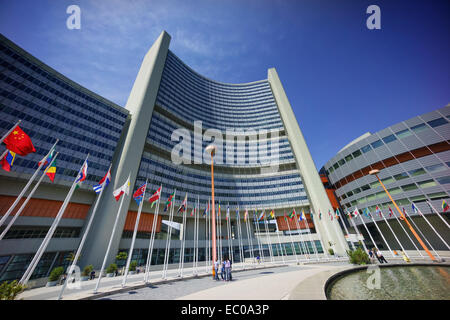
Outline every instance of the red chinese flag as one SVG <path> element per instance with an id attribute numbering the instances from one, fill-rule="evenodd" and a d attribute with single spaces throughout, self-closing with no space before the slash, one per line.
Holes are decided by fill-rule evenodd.
<path id="1" fill-rule="evenodd" d="M 18 126 L 2 141 L 6 144 L 6 148 L 13 152 L 17 153 L 21 156 L 25 156 L 30 153 L 36 152 L 36 151 L 29 136 Z"/>

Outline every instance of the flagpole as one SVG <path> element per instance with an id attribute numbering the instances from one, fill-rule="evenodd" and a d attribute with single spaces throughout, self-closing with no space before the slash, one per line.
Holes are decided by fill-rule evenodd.
<path id="1" fill-rule="evenodd" d="M 344 220 L 341 220 L 348 238 L 353 249 L 354 250 L 356 249 L 354 245 L 353 240 L 352 242 L 347 228 Z"/>
<path id="2" fill-rule="evenodd" d="M 372 242 L 377 250 L 379 251 L 379 249 L 373 238 L 366 225 L 362 216 L 362 215 L 359 214 L 360 219 L 362 222 Z"/>
<path id="3" fill-rule="evenodd" d="M 242 269 L 245 269 L 245 258 L 243 249 L 242 238 L 242 234 L 240 217 L 239 206 L 238 207 L 236 221 L 237 226 L 238 234 L 239 239 L 238 240 L 240 257 Z"/>
<path id="4" fill-rule="evenodd" d="M 297 263 L 299 262 L 298 259 L 294 244 L 293 242 L 292 235 L 291 231 L 290 226 L 285 213 L 284 214 L 285 222 L 286 222 L 289 232 L 290 239 L 291 243 L 291 251 L 292 249 L 294 256 L 295 254 L 295 258 Z"/>
<path id="5" fill-rule="evenodd" d="M 269 254 L 271 259 L 271 263 L 274 264 L 275 262 L 272 247 L 272 242 L 269 234 L 268 227 L 268 221 L 265 213 L 264 215 L 264 222 L 266 233 L 266 237 L 268 241 L 269 250 Z"/>
<path id="6" fill-rule="evenodd" d="M 300 220 L 296 217 L 298 225 L 299 225 L 299 230 L 301 230 L 301 226 L 300 221 L 304 221 L 303 222 L 305 229 L 308 229 L 307 231 L 309 230 L 309 228 L 306 223 L 306 217 L 304 214 L 303 208 L 299 215 L 302 219 L 299 221 Z M 311 260 L 311 252 L 308 245 L 307 245 L 305 241 L 304 240 L 304 245 L 309 256 L 309 260 Z M 308 231 L 306 233 L 311 243 L 311 249 L 312 247 L 314 252 L 313 244 L 310 236 Z M 315 251 L 316 257 L 318 259 L 317 253 Z M 302 239 L 303 237 L 303 232 L 302 234 Z"/>
<path id="7" fill-rule="evenodd" d="M 40 178 L 28 196 L 19 209 L 15 214 L 7 226 L 3 231 L 0 236 L 0 240 L 2 240 L 11 227 L 22 212 L 38 187 L 45 176 L 46 173 L 49 167 L 47 167 L 43 172 Z M 54 158 L 55 160 L 56 158 L 59 153 L 56 153 L 56 154 Z"/>
<path id="8" fill-rule="evenodd" d="M 198 201 L 196 205 L 194 200 L 194 236 L 193 243 L 194 241 L 193 256 L 192 272 L 194 276 L 196 273 L 196 235 L 197 229 L 196 231 L 197 225 L 197 221 L 196 208 L 198 203 Z"/>
<path id="9" fill-rule="evenodd" d="M 308 251 L 307 253 L 306 247 L 303 241 L 302 242 L 303 236 L 303 234 L 302 236 L 300 225 L 298 221 L 297 215 L 295 212 L 295 220 L 298 232 L 299 239 L 300 243 L 300 247 L 305 253 L 305 259 L 306 261 L 310 260 L 309 253 Z M 293 208 L 293 213 L 295 209 L 296 208 Z"/>
<path id="10" fill-rule="evenodd" d="M 353 218 L 351 218 L 350 219 L 352 223 L 354 228 L 358 235 L 362 235 L 359 230 L 354 221 Z M 361 242 L 363 246 L 366 253 L 368 252 L 368 250 L 364 242 L 364 238 Z M 350 211 L 350 217 L 352 213 Z M 359 212 L 358 213 L 359 215 Z"/>
<path id="11" fill-rule="evenodd" d="M 4 149 L 6 150 L 0 155 L 0 160 L 4 158 L 3 157 L 7 154 L 9 150 L 8 149 Z"/>
<path id="12" fill-rule="evenodd" d="M 424 257 L 416 245 L 413 241 L 411 237 L 409 235 L 406 230 L 401 223 L 397 217 L 395 213 L 393 213 L 394 217 L 398 223 L 401 227 L 403 231 L 404 231 L 408 238 L 411 242 L 415 248 L 418 252 L 421 257 L 424 258 Z"/>
<path id="13" fill-rule="evenodd" d="M 248 218 L 248 209 L 246 209 L 244 215 L 244 221 L 246 225 L 247 234 L 249 247 L 249 255 L 252 259 L 253 263 L 253 267 L 255 267 L 254 260 L 253 243 L 253 242 L 250 236 L 250 228 Z M 245 213 L 247 214 L 245 217 Z"/>
<path id="14" fill-rule="evenodd" d="M 264 253 L 262 250 L 262 248 L 259 236 L 260 232 L 259 227 L 259 223 L 255 214 L 256 208 L 253 214 L 253 223 L 254 221 L 256 231 L 258 235 L 256 238 L 257 239 L 259 254 L 261 255 L 260 259 L 261 259 L 264 264 L 265 262 L 265 258 Z"/>
<path id="15" fill-rule="evenodd" d="M 183 275 L 184 260 L 185 250 L 185 242 L 186 224 L 187 205 L 187 192 L 185 197 L 186 201 L 185 208 L 184 212 L 181 214 L 185 214 L 183 216 L 183 242 L 181 243 L 182 247 L 182 250 L 180 247 L 180 260 L 181 264 L 180 265 L 181 269 L 179 271 L 179 275 L 182 279 Z"/>
<path id="16" fill-rule="evenodd" d="M 340 217 L 336 215 L 334 210 L 333 208 L 333 213 L 331 217 L 332 220 L 331 223 L 333 225 L 337 235 L 340 233 L 338 232 L 342 232 L 342 228 L 341 230 L 338 220 L 338 217 Z M 344 240 L 340 237 L 338 236 L 340 242 L 344 249 L 345 251 L 345 245 Z M 335 215 L 334 220 L 333 219 L 333 214 Z M 337 256 L 337 254 L 335 251 L 335 255 Z"/>
<path id="17" fill-rule="evenodd" d="M 108 256 L 111 248 L 112 243 L 116 229 L 120 215 L 121 210 L 125 197 L 125 193 L 122 197 L 116 216 L 111 235 L 109 241 L 108 245 L 104 258 L 97 282 L 95 288 L 93 292 L 95 295 L 98 291 L 98 288 L 101 280 Z M 127 179 L 128 183 L 130 178 L 130 173 Z M 126 193 L 128 196 L 129 189 L 129 185 L 128 187 L 128 192 Z"/>
<path id="18" fill-rule="evenodd" d="M 231 235 L 232 237 L 231 228 L 231 218 L 229 206 L 229 203 L 228 203 L 226 216 L 227 222 L 227 233 L 228 237 L 229 253 L 231 257 L 231 263 L 234 264 L 234 253 L 232 241 Z"/>
<path id="19" fill-rule="evenodd" d="M 174 209 L 176 198 L 176 189 L 174 190 L 173 203 L 172 202 L 171 205 L 169 213 L 169 225 L 166 243 L 165 262 L 163 266 L 163 279 L 167 279 L 166 278 L 168 267 L 168 262 L 170 253 L 171 239 L 172 228 L 173 216 Z"/>
<path id="20" fill-rule="evenodd" d="M 384 215 L 382 211 L 380 210 L 382 209 L 379 209 L 382 217 L 383 217 L 384 220 L 386 224 L 387 225 L 394 236 L 396 240 L 400 246 L 401 248 L 403 253 L 409 258 L 409 256 L 406 252 L 401 243 L 394 232 Z"/>
<path id="21" fill-rule="evenodd" d="M 380 229 L 378 226 L 376 221 L 370 213 L 370 216 L 375 225 L 377 229 L 387 246 L 393 258 L 394 257 L 396 256 L 394 255 L 392 250 L 389 245 Z"/>
<path id="22" fill-rule="evenodd" d="M 417 208 L 417 209 L 420 214 L 431 228 L 441 240 L 447 247 L 450 251 L 450 247 L 447 243 L 440 235 L 428 220 L 425 216 L 415 204 L 413 203 L 415 208 Z"/>
<path id="23" fill-rule="evenodd" d="M 434 207 L 432 204 L 427 201 L 426 201 L 429 206 L 435 211 L 438 216 L 445 224 L 449 229 L 450 227 L 450 226 L 446 221 L 439 213 Z M 1 222 L 0 224 L 1 226 Z"/>
<path id="24" fill-rule="evenodd" d="M 75 189 L 76 183 L 81 171 L 86 163 L 89 156 L 88 154 L 83 164 L 78 173 L 78 174 L 71 187 L 68 194 L 65 199 L 59 211 L 56 216 L 54 221 L 49 230 L 29 266 L 22 277 L 20 281 L 21 284 L 26 285 L 36 267 L 53 235 L 55 230 L 61 219 L 73 193 Z"/>
<path id="25" fill-rule="evenodd" d="M 3 142 L 10 133 L 13 132 L 14 129 L 20 124 L 22 120 L 20 118 L 17 123 L 5 134 L 4 134 L 0 140 L 0 144 L 3 143 Z"/>
<path id="26" fill-rule="evenodd" d="M 314 252 L 316 256 L 317 261 L 321 260 L 320 259 L 318 255 L 318 251 L 316 245 L 315 240 L 312 239 L 311 230 L 310 232 L 309 224 L 307 220 L 306 215 L 302 208 L 302 213 L 301 213 L 304 219 L 304 223 L 305 227 L 307 230 L 308 237 Z"/>
<path id="27" fill-rule="evenodd" d="M 161 197 L 162 195 L 162 183 L 160 186 L 160 193 L 157 201 L 157 206 L 155 210 L 155 213 L 153 217 L 152 226 L 152 231 L 149 243 L 149 246 L 147 258 L 146 265 L 144 281 L 146 283 L 148 283 L 150 272 L 151 261 L 153 250 L 155 236 L 156 230 L 156 226 L 158 219 L 159 210 Z"/>
<path id="28" fill-rule="evenodd" d="M 406 209 L 403 208 L 403 211 L 405 214 L 410 220 L 414 226 L 419 232 L 424 239 L 428 244 L 430 247 L 434 252 L 439 259 L 441 259 L 441 257 L 439 255 L 425 236 L 415 223 L 410 217 L 406 210 Z"/>
<path id="29" fill-rule="evenodd" d="M 283 253 L 284 249 L 284 246 L 282 246 L 280 237 L 279 233 L 280 231 L 278 225 L 278 221 L 279 220 L 275 219 L 277 228 L 277 235 L 279 243 L 279 248 L 281 249 L 281 253 L 283 264 L 285 264 L 284 251 Z"/>
<path id="30" fill-rule="evenodd" d="M 209 213 L 211 213 L 208 217 L 208 240 L 209 238 L 208 245 L 208 256 L 207 273 L 210 273 L 211 271 L 211 267 L 210 269 L 211 263 L 211 262 L 213 259 L 212 253 L 213 247 L 213 242 L 215 242 L 212 232 L 213 227 L 212 223 L 213 224 L 215 219 L 213 220 L 213 212 L 214 214 L 216 213 L 212 211 Z M 213 203 L 214 202 L 210 201 L 210 205 L 209 207 L 211 211 L 213 204 Z M 216 247 L 214 244 L 214 248 Z M 216 234 L 215 232 L 214 235 Z"/>
<path id="31" fill-rule="evenodd" d="M 135 241 L 138 229 L 141 214 L 144 201 L 147 187 L 148 179 L 146 179 L 145 187 L 144 190 L 141 201 L 140 202 L 133 232 L 132 240 L 126 264 L 124 276 L 122 280 L 122 288 L 125 286 L 128 274 L 134 248 Z"/>
<path id="32" fill-rule="evenodd" d="M 100 193 L 97 198 L 91 215 L 85 230 L 78 248 L 74 258 L 71 265 L 68 270 L 66 278 L 63 284 L 57 300 L 61 300 L 63 296 L 64 291 L 66 287 L 70 277 L 72 274 L 76 264 L 81 254 L 82 249 L 83 247 L 89 231 L 93 220 L 97 210 L 98 205 L 102 196 L 103 192 L 106 187 L 104 185 L 101 189 Z M 112 164 L 111 164 L 107 172 L 107 174 L 108 174 L 111 168 Z M 56 158 L 58 154 L 57 152 L 54 159 L 56 159 Z"/>
<path id="33" fill-rule="evenodd" d="M 35 171 L 31 178 L 30 178 L 25 186 L 14 202 L 8 210 L 3 216 L 0 220 L 0 226 L 2 226 L 4 222 L 12 212 L 32 183 L 40 170 L 43 166 L 48 157 L 51 153 L 52 151 L 55 147 L 59 140 L 58 138 L 52 147 L 47 154 L 44 160 L 40 163 L 38 167 Z"/>
<path id="34" fill-rule="evenodd" d="M 208 213 L 209 199 L 208 202 L 206 206 L 205 223 L 205 237 L 206 241 L 205 244 L 205 272 L 208 273 L 208 256 L 209 246 L 208 227 Z"/>
<path id="35" fill-rule="evenodd" d="M 195 211 L 194 209 L 194 229 L 196 232 L 194 238 L 194 263 L 193 272 L 196 276 L 198 272 L 197 268 L 198 264 L 198 245 L 199 225 L 199 219 L 200 207 L 199 200 L 199 196 L 198 194 L 197 206 Z"/>

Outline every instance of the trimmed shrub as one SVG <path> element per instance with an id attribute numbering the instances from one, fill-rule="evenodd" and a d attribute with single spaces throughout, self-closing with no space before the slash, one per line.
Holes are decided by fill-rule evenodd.
<path id="1" fill-rule="evenodd" d="M 15 280 L 10 282 L 4 281 L 0 286 L 0 300 L 15 300 L 16 296 L 22 292 L 23 292 L 26 287 L 25 285 L 19 284 L 17 280 Z"/>
<path id="2" fill-rule="evenodd" d="M 53 269 L 50 274 L 48 280 L 49 282 L 58 281 L 61 276 L 64 272 L 64 268 L 61 266 Z"/>
<path id="3" fill-rule="evenodd" d="M 370 259 L 368 255 L 365 251 L 360 248 L 356 248 L 358 249 L 352 251 L 352 250 L 347 251 L 347 254 L 349 258 L 349 262 L 353 264 L 363 265 L 368 264 L 370 263 Z"/>
<path id="4" fill-rule="evenodd" d="M 107 267 L 106 272 L 107 273 L 115 273 L 115 272 L 118 268 L 116 264 L 114 263 L 112 263 Z"/>
<path id="5" fill-rule="evenodd" d="M 87 265 L 89 266 L 85 266 L 84 270 L 83 268 L 82 276 L 89 276 L 93 269 L 93 265 Z"/>
<path id="6" fill-rule="evenodd" d="M 130 264 L 129 271 L 136 271 L 137 263 L 137 261 L 131 261 Z"/>

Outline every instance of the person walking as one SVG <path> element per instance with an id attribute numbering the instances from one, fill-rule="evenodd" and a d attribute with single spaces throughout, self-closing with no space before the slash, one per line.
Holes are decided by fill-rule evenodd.
<path id="1" fill-rule="evenodd" d="M 227 258 L 225 262 L 225 271 L 226 281 L 230 281 L 230 272 L 231 264 L 229 259 Z"/>
<path id="2" fill-rule="evenodd" d="M 224 260 L 221 264 L 221 275 L 222 281 L 225 281 L 226 273 L 225 274 L 226 270 L 225 268 L 226 261 Z"/>
<path id="3" fill-rule="evenodd" d="M 95 272 L 93 269 L 90 274 L 90 280 L 95 279 Z"/>
<path id="4" fill-rule="evenodd" d="M 372 250 L 368 250 L 368 252 L 371 264 L 374 264 L 375 258 L 375 254 L 374 249 L 370 249 Z"/>
<path id="5" fill-rule="evenodd" d="M 232 281 L 232 262 L 230 259 L 230 263 L 229 276 L 229 281 Z"/>
<path id="6" fill-rule="evenodd" d="M 377 250 L 376 253 L 376 255 L 378 259 L 380 262 L 381 263 L 388 263 L 387 261 L 382 254 L 381 251 Z"/>
<path id="7" fill-rule="evenodd" d="M 219 270 L 219 264 L 220 264 L 218 259 L 216 259 L 215 263 L 214 261 L 215 277 L 215 278 L 213 279 L 218 281 L 219 279 L 219 274 L 218 276 Z"/>

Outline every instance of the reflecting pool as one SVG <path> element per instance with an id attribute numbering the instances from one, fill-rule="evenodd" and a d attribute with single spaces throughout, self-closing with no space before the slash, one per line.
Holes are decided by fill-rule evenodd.
<path id="1" fill-rule="evenodd" d="M 346 274 L 330 283 L 327 288 L 327 297 L 331 300 L 427 300 L 431 299 L 436 300 L 450 300 L 450 266 L 398 266 L 394 267 L 373 268 L 369 266 L 369 269 L 356 271 L 354 273 Z"/>

